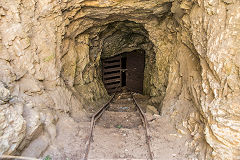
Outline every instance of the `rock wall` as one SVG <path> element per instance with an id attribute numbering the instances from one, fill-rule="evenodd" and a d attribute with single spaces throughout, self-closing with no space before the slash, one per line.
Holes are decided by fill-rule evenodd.
<path id="1" fill-rule="evenodd" d="M 148 50 L 149 59 L 145 62 L 153 64 L 148 69 L 149 74 L 146 78 L 145 92 L 152 97 L 151 102 L 158 104 L 162 114 L 170 115 L 180 132 L 189 131 L 195 139 L 190 145 L 195 148 L 200 159 L 239 159 L 240 153 L 240 128 L 239 124 L 240 110 L 239 77 L 240 43 L 240 2 L 236 0 L 214 0 L 210 1 L 204 0 L 184 1 L 162 0 L 139 1 L 105 0 L 94 1 L 80 0 L 65 1 L 56 0 L 52 1 L 46 0 L 37 1 L 19 0 L 12 1 L 2 0 L 0 4 L 0 67 L 0 154 L 30 154 L 29 148 L 38 142 L 43 145 L 34 156 L 40 157 L 57 134 L 55 126 L 62 114 L 70 117 L 77 121 L 86 120 L 86 114 L 83 108 L 87 106 L 91 109 L 92 103 L 104 98 L 104 102 L 108 97 L 101 81 L 100 68 L 101 47 L 97 47 L 99 42 L 100 33 L 110 24 L 117 21 L 131 21 L 144 27 L 147 32 L 145 50 Z M 109 48 L 108 44 L 103 42 L 102 46 Z M 126 43 L 126 48 L 135 45 Z M 108 49 L 103 51 L 108 54 Z"/>
<path id="2" fill-rule="evenodd" d="M 239 98 L 239 77 L 239 61 L 235 61 L 239 58 L 239 45 L 240 40 L 238 35 L 240 34 L 239 30 L 240 14 L 238 11 L 240 7 L 239 1 L 234 2 L 224 1 L 216 2 L 218 1 L 214 1 L 209 4 L 203 3 L 199 3 L 199 7 L 194 7 L 191 12 L 190 16 L 193 30 L 193 37 L 196 48 L 201 58 L 201 62 L 202 70 L 201 74 L 202 78 L 202 92 L 199 96 L 199 100 L 206 123 L 205 133 L 207 142 L 214 148 L 213 156 L 217 158 L 230 159 L 239 159 L 240 153 L 239 147 L 240 143 L 239 121 L 237 117 L 239 117 L 239 105 L 240 107 Z M 196 12 L 199 13 L 200 17 L 196 16 Z M 204 25 L 195 25 L 201 22 Z M 197 36 L 199 40 L 196 40 Z"/>
<path id="3" fill-rule="evenodd" d="M 171 9 L 175 18 L 182 27 L 179 33 L 179 40 L 183 43 L 179 46 L 178 55 L 181 55 L 183 51 L 185 57 L 181 57 L 177 58 L 177 62 L 173 62 L 174 73 L 170 72 L 168 83 L 171 82 L 167 89 L 163 107 L 163 112 L 167 112 L 173 110 L 179 110 L 179 101 L 189 99 L 189 94 L 195 106 L 201 114 L 200 119 L 195 122 L 195 131 L 191 131 L 190 126 L 194 123 L 191 117 L 197 117 L 194 110 L 185 124 L 195 138 L 197 127 L 198 133 L 201 133 L 202 127 L 199 128 L 199 121 L 204 122 L 204 135 L 207 142 L 213 149 L 212 156 L 213 159 L 239 159 L 240 152 L 239 149 L 239 123 L 238 119 L 239 115 L 239 84 L 235 83 L 239 81 L 239 64 L 236 60 L 239 55 L 239 36 L 239 27 L 240 17 L 237 11 L 239 7 L 239 1 L 197 1 L 193 2 L 185 1 L 180 2 L 175 1 Z M 187 96 L 180 96 L 187 91 Z M 212 150 L 208 148 L 206 153 Z M 182 85 L 182 89 L 177 88 Z M 207 156 L 205 159 L 209 159 Z"/>
<path id="4" fill-rule="evenodd" d="M 68 114 L 74 114 L 81 119 L 85 117 L 82 109 L 82 105 L 69 89 L 64 84 L 60 77 L 60 64 L 57 60 L 56 55 L 60 47 L 56 37 L 58 31 L 56 30 L 58 23 L 53 17 L 45 17 L 47 13 L 52 13 L 50 6 L 45 6 L 45 2 L 38 3 L 31 1 L 0 1 L 0 35 L 1 39 L 0 50 L 0 79 L 1 83 L 0 88 L 1 92 L 0 96 L 1 106 L 1 119 L 0 124 L 1 128 L 0 141 L 0 154 L 18 154 L 25 148 L 35 139 L 42 134 L 46 134 L 46 139 L 45 146 L 51 143 L 51 138 L 56 130 L 55 124 L 57 123 L 58 118 L 57 114 L 62 112 Z M 39 155 L 45 148 L 38 149 Z"/>

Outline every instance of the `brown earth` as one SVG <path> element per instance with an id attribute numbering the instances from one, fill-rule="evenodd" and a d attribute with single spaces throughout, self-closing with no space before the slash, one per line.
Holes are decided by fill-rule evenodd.
<path id="1" fill-rule="evenodd" d="M 134 109 L 133 100 L 128 96 L 121 94 L 116 96 L 116 100 L 112 103 L 108 109 L 97 122 L 95 127 L 89 155 L 89 159 L 99 160 L 116 159 L 148 159 L 149 157 L 144 129 L 138 111 Z M 178 133 L 173 124 L 170 117 L 163 116 L 146 113 L 150 131 L 151 143 L 151 148 L 154 155 L 154 159 L 159 160 L 187 160 L 196 158 L 194 151 L 187 144 L 192 142 L 192 137 Z M 43 156 L 50 155 L 57 159 L 62 159 L 66 158 L 74 160 L 80 159 L 84 157 L 85 146 L 88 136 L 90 122 L 84 122 L 76 123 L 67 118 L 60 120 L 61 125 L 58 126 L 65 126 L 57 130 L 61 131 L 55 141 L 47 150 Z M 140 94 L 135 94 L 136 98 L 141 97 L 142 103 L 139 99 L 139 103 L 142 108 L 147 108 L 145 103 L 148 97 L 142 98 Z M 129 107 L 128 110 L 122 110 L 122 106 Z"/>

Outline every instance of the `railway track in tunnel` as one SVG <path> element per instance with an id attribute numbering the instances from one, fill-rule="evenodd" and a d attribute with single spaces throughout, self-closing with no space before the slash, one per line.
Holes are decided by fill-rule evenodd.
<path id="1" fill-rule="evenodd" d="M 111 158 L 124 158 L 153 159 L 153 153 L 151 150 L 150 138 L 149 133 L 148 123 L 144 113 L 142 109 L 139 105 L 135 97 L 133 92 L 126 92 L 118 93 L 115 92 L 109 101 L 92 116 L 90 127 L 90 131 L 85 152 L 84 160 L 93 159 L 98 159 L 101 157 L 95 157 L 95 154 L 102 155 L 101 159 L 102 158 L 108 158 L 109 154 L 112 154 Z M 125 153 L 129 150 L 132 152 L 138 155 L 129 155 Z M 102 134 L 107 134 L 109 138 L 104 139 Z M 113 153 L 115 149 L 123 155 L 118 155 L 117 153 Z M 128 139 L 125 135 L 131 135 L 132 138 Z"/>

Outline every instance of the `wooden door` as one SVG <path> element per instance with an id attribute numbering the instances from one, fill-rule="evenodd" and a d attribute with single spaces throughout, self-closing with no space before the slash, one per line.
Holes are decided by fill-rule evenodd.
<path id="1" fill-rule="evenodd" d="M 109 94 L 113 93 L 118 90 L 120 90 L 121 84 L 121 56 L 119 55 L 114 57 L 113 57 L 103 60 L 102 61 L 102 72 L 103 82 L 105 86 L 105 87 Z"/>
<path id="2" fill-rule="evenodd" d="M 145 59 L 145 55 L 144 51 L 140 50 L 137 50 L 127 54 L 127 66 L 126 83 L 127 89 L 131 91 L 136 92 L 142 93 L 143 91 L 143 85 L 144 73 Z"/>

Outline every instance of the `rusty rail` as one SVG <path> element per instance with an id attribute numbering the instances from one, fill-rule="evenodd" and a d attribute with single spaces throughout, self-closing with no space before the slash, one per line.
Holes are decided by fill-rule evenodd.
<path id="1" fill-rule="evenodd" d="M 150 137 L 148 131 L 149 129 L 147 120 L 145 115 L 143 111 L 139 105 L 138 104 L 136 100 L 133 95 L 133 93 L 131 93 L 131 95 L 135 104 L 136 105 L 138 110 L 139 110 L 141 117 L 143 125 L 145 129 L 146 142 L 148 146 L 148 148 L 149 156 L 150 160 L 153 160 L 153 154 L 151 150 L 150 141 Z"/>
<path id="2" fill-rule="evenodd" d="M 90 130 L 89 137 L 87 143 L 87 145 L 85 153 L 84 160 L 88 160 L 88 156 L 92 139 L 93 137 L 93 131 L 95 124 L 95 123 L 101 116 L 104 112 L 109 106 L 109 105 L 113 100 L 117 92 L 114 93 L 114 94 L 108 102 L 93 115 L 91 119 Z M 153 154 L 151 150 L 150 143 L 150 137 L 148 133 L 148 123 L 145 115 L 143 111 L 139 105 L 138 104 L 136 100 L 133 95 L 133 93 L 131 93 L 132 98 L 140 114 L 141 119 L 144 127 L 145 129 L 146 142 L 148 147 L 149 156 L 150 160 L 153 160 Z"/>
<path id="3" fill-rule="evenodd" d="M 87 160 L 88 158 L 88 156 L 90 148 L 91 143 L 93 136 L 93 130 L 95 123 L 101 116 L 108 107 L 110 103 L 111 103 L 114 98 L 116 94 L 116 91 L 114 94 L 108 102 L 93 115 L 91 119 L 90 130 L 89 138 L 88 138 L 86 151 L 85 152 L 84 160 Z"/>
<path id="4" fill-rule="evenodd" d="M 28 160 L 42 160 L 40 159 L 39 159 L 31 157 L 15 156 L 9 155 L 0 155 L 0 159 L 13 159 L 17 160 L 15 159 Z"/>

